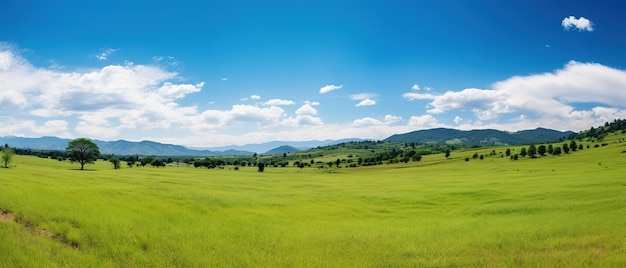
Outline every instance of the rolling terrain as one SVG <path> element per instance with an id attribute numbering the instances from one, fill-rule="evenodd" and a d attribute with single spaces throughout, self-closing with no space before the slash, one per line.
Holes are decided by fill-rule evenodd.
<path id="1" fill-rule="evenodd" d="M 528 146 L 498 146 L 454 150 L 448 158 L 442 153 L 426 155 L 418 162 L 386 164 L 356 168 L 319 166 L 293 168 L 292 161 L 284 168 L 267 167 L 261 174 L 255 166 L 225 166 L 222 170 L 170 165 L 164 168 L 136 167 L 114 170 L 110 163 L 100 160 L 79 172 L 77 164 L 38 157 L 17 155 L 9 169 L 0 169 L 0 215 L 0 267 L 59 267 L 182 266 L 186 267 L 229 266 L 318 266 L 351 267 L 405 266 L 448 267 L 571 267 L 576 266 L 621 267 L 626 263 L 626 205 L 626 183 L 623 176 L 626 153 L 625 133 L 613 132 L 598 140 L 593 138 L 577 140 L 582 149 L 558 156 L 521 157 L 514 161 L 502 154 L 509 148 L 516 155 Z M 339 145 L 333 154 L 317 155 L 322 163 L 356 153 Z M 473 159 L 474 154 L 485 157 Z"/>

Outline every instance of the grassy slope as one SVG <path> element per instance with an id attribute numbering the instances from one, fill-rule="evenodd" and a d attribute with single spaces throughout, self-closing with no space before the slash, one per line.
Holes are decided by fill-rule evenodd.
<path id="1" fill-rule="evenodd" d="M 512 161 L 507 158 L 493 157 L 465 162 L 475 151 L 454 152 L 448 161 L 441 155 L 428 155 L 418 164 L 387 165 L 353 169 L 267 168 L 265 173 L 258 173 L 254 167 L 244 167 L 240 171 L 185 168 L 128 168 L 114 171 L 109 163 L 100 162 L 83 172 L 76 170 L 77 165 L 31 157 L 16 156 L 13 168 L 0 170 L 0 210 L 12 211 L 22 223 L 0 221 L 0 266 L 12 267 L 55 266 L 440 266 L 623 266 L 626 262 L 626 199 L 625 156 L 626 144 L 617 141 L 625 136 L 607 136 L 610 146 L 580 151 L 566 156 Z M 478 149 L 479 154 L 504 151 L 507 147 Z M 54 239 L 36 232 L 43 229 L 55 234 Z"/>

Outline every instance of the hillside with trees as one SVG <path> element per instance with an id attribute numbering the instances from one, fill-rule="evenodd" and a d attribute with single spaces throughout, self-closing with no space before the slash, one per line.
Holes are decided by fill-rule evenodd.
<path id="1" fill-rule="evenodd" d="M 395 142 L 411 142 L 443 145 L 476 146 L 514 145 L 537 143 L 542 143 L 556 141 L 574 133 L 570 131 L 564 132 L 543 128 L 539 128 L 532 130 L 527 130 L 515 132 L 508 132 L 490 129 L 465 131 L 461 130 L 442 128 L 435 128 L 437 129 L 420 130 L 402 134 L 396 134 L 384 139 L 384 141 Z"/>

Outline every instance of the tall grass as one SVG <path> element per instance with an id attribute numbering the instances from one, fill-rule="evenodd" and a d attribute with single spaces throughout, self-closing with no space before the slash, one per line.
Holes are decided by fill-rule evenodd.
<path id="1" fill-rule="evenodd" d="M 429 155 L 419 163 L 386 165 L 363 168 L 268 168 L 261 174 L 253 167 L 244 167 L 239 170 L 213 170 L 184 167 L 113 169 L 111 163 L 100 161 L 80 172 L 76 164 L 16 155 L 13 168 L 0 169 L 0 210 L 10 212 L 16 216 L 15 222 L 0 222 L 0 267 L 91 267 L 109 267 L 304 266 L 417 266 L 434 267 L 457 266 L 522 266 L 535 267 L 594 266 L 616 267 L 626 265 L 626 180 L 624 173 L 626 143 L 619 143 L 620 135 L 611 140 L 609 146 L 581 150 L 568 155 L 514 161 L 499 157 L 463 161 L 474 153 L 487 154 L 494 148 L 477 149 L 453 153 L 450 159 L 437 155 Z"/>

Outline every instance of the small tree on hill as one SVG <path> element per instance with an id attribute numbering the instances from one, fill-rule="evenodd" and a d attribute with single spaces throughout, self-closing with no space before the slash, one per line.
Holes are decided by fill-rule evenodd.
<path id="1" fill-rule="evenodd" d="M 67 148 L 66 148 L 69 160 L 73 163 L 74 162 L 78 162 L 81 166 L 81 170 L 83 170 L 85 164 L 89 164 L 94 162 L 99 157 L 100 153 L 98 146 L 90 140 L 83 138 L 79 138 L 69 142 Z"/>
<path id="2" fill-rule="evenodd" d="M 0 152 L 2 160 L 2 163 L 5 168 L 8 168 L 13 156 L 15 153 L 12 149 L 7 146 L 9 145 L 5 145 L 5 146 Z"/>
<path id="3" fill-rule="evenodd" d="M 563 152 L 566 154 L 568 154 L 570 150 L 570 148 L 565 142 L 562 147 L 563 148 Z"/>
<path id="4" fill-rule="evenodd" d="M 120 159 L 113 157 L 114 158 L 110 158 L 109 161 L 110 162 L 113 164 L 114 168 L 115 169 L 119 169 L 120 167 L 120 163 L 121 163 Z"/>
<path id="5" fill-rule="evenodd" d="M 520 152 L 520 154 L 523 158 L 524 157 L 527 155 L 527 151 L 526 148 L 522 148 Z"/>
<path id="6" fill-rule="evenodd" d="M 552 155 L 554 151 L 553 145 L 551 143 L 548 147 L 547 152 L 548 154 Z"/>
<path id="7" fill-rule="evenodd" d="M 545 145 L 540 145 L 538 148 L 538 154 L 542 156 L 545 156 L 546 152 L 547 152 L 546 147 Z"/>
<path id="8" fill-rule="evenodd" d="M 260 162 L 257 164 L 258 172 L 263 172 L 265 167 L 265 164 L 262 162 Z"/>
<path id="9" fill-rule="evenodd" d="M 511 151 L 508 147 L 505 152 L 506 156 L 510 156 L 511 155 Z"/>
<path id="10" fill-rule="evenodd" d="M 571 151 L 576 151 L 578 147 L 575 141 L 573 140 L 571 141 L 569 146 Z"/>
<path id="11" fill-rule="evenodd" d="M 532 143 L 529 147 L 528 152 L 528 156 L 531 158 L 535 158 L 537 153 L 537 149 L 535 145 L 533 144 Z"/>
<path id="12" fill-rule="evenodd" d="M 450 150 L 448 147 L 445 152 L 445 157 L 448 158 L 449 158 L 450 154 Z"/>

